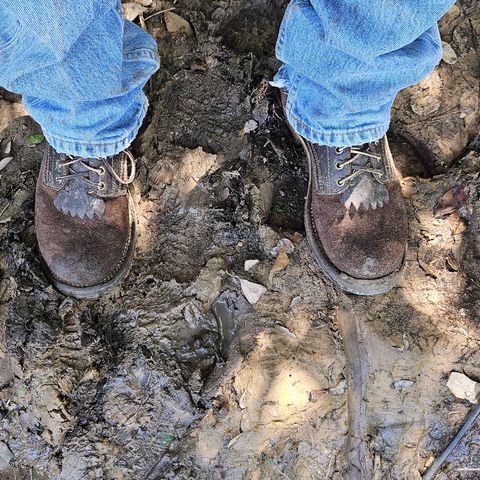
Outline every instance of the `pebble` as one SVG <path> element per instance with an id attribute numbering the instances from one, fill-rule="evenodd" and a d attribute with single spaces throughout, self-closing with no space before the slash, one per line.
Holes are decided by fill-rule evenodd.
<path id="1" fill-rule="evenodd" d="M 478 403 L 478 400 L 480 392 L 480 384 L 472 380 L 464 374 L 457 372 L 451 372 L 449 379 L 447 383 L 447 386 L 453 395 L 458 398 L 467 400 L 474 404 Z"/>
<path id="2" fill-rule="evenodd" d="M 0 472 L 4 472 L 10 468 L 9 462 L 13 457 L 13 455 L 8 446 L 8 445 L 3 442 L 0 442 Z"/>
<path id="3" fill-rule="evenodd" d="M 414 385 L 415 385 L 415 381 L 405 379 L 401 379 L 393 382 L 393 389 L 401 391 L 406 390 L 410 388 Z"/>

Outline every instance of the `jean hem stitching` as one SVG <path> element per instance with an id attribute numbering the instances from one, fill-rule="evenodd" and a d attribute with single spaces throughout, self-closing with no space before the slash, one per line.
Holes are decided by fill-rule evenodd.
<path id="1" fill-rule="evenodd" d="M 79 152 L 85 152 L 88 150 L 94 150 L 95 152 L 104 153 L 108 151 L 108 156 L 114 155 L 127 148 L 133 141 L 136 137 L 145 117 L 148 107 L 148 101 L 146 98 L 143 102 L 142 108 L 139 114 L 138 119 L 133 127 L 128 134 L 116 140 L 107 142 L 90 143 L 70 140 L 62 138 L 44 131 L 45 136 L 47 141 L 54 149 L 63 153 L 78 155 Z M 65 145 L 70 152 L 63 152 Z"/>

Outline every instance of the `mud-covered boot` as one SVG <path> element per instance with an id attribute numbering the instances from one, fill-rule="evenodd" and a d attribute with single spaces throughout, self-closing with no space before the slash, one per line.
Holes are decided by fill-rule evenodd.
<path id="1" fill-rule="evenodd" d="M 78 298 L 97 298 L 107 293 L 120 283 L 126 275 L 134 253 L 136 236 L 136 223 L 134 205 L 128 187 L 135 177 L 135 163 L 131 154 L 127 151 L 108 158 L 79 158 L 58 153 L 48 145 L 37 181 L 35 215 L 35 227 L 39 247 L 47 273 L 55 287 L 64 294 Z"/>
<path id="2" fill-rule="evenodd" d="M 311 249 L 322 270 L 331 281 L 345 291 L 360 295 L 374 295 L 384 293 L 398 284 L 405 260 L 408 230 L 405 205 L 393 160 L 386 137 L 365 145 L 339 148 L 323 146 L 310 142 L 293 132 L 306 151 L 309 167 L 309 183 L 305 209 L 305 228 Z M 282 102 L 286 106 L 286 94 L 282 91 Z"/>

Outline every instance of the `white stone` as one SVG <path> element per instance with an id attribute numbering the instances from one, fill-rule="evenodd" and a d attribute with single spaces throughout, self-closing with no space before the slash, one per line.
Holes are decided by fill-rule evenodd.
<path id="1" fill-rule="evenodd" d="M 267 290 L 264 286 L 254 283 L 244 279 L 239 279 L 240 281 L 242 292 L 245 297 L 248 301 L 252 305 L 256 304 Z"/>
<path id="2" fill-rule="evenodd" d="M 4 442 L 0 442 L 0 472 L 5 471 L 9 468 L 9 463 L 10 461 L 13 457 L 13 455 L 9 448 Z"/>
<path id="3" fill-rule="evenodd" d="M 480 384 L 472 380 L 464 374 L 456 372 L 451 372 L 449 379 L 447 383 L 447 386 L 454 396 L 458 398 L 467 400 L 472 403 L 478 403 L 478 401 L 480 390 Z"/>
<path id="4" fill-rule="evenodd" d="M 451 65 L 456 63 L 458 59 L 458 57 L 456 53 L 450 44 L 446 42 L 442 41 L 443 54 L 442 55 L 442 60 L 446 63 Z"/>
<path id="5" fill-rule="evenodd" d="M 245 271 L 249 271 L 253 268 L 258 264 L 260 263 L 260 260 L 256 259 L 252 259 L 254 260 L 246 260 L 244 266 Z"/>

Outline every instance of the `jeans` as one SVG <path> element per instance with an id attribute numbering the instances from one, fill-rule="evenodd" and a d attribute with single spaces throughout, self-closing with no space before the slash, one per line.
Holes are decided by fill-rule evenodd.
<path id="1" fill-rule="evenodd" d="M 126 148 L 136 136 L 147 108 L 147 101 L 142 89 L 159 64 L 155 41 L 140 28 L 121 17 L 120 0 L 2 0 L 0 7 L 0 85 L 23 95 L 26 109 L 41 126 L 49 143 L 60 152 L 82 156 L 109 156 Z M 288 90 L 287 118 L 298 133 L 312 142 L 333 146 L 347 146 L 366 143 L 382 137 L 388 129 L 391 105 L 399 90 L 415 83 L 430 72 L 440 60 L 441 44 L 436 22 L 452 4 L 452 0 L 293 0 L 287 9 L 277 44 L 277 56 L 284 63 L 273 83 Z"/>
<path id="2" fill-rule="evenodd" d="M 324 145 L 342 147 L 363 144 L 379 139 L 387 132 L 390 121 L 390 110 L 396 95 L 400 90 L 417 82 L 431 72 L 441 58 L 441 40 L 436 22 L 455 1 L 447 0 L 291 0 L 282 24 L 277 44 L 277 56 L 283 63 L 272 84 L 289 92 L 286 110 L 288 121 L 297 132 L 309 141 Z"/>
<path id="3" fill-rule="evenodd" d="M 120 0 L 0 0 L 0 86 L 14 92 L 22 94 L 26 110 L 41 126 L 48 142 L 59 152 L 84 157 L 104 157 L 113 155 L 128 147 L 137 134 L 147 110 L 148 102 L 142 90 L 151 75 L 158 69 L 159 62 L 156 41 L 140 28 L 122 17 Z"/>

